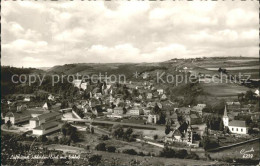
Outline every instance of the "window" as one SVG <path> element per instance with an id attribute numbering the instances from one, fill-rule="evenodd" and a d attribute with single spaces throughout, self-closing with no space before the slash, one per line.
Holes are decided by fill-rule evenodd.
<path id="1" fill-rule="evenodd" d="M 238 127 L 237 130 L 235 131 L 238 131 Z"/>
<path id="2" fill-rule="evenodd" d="M 241 127 L 241 132 L 243 132 L 243 129 Z"/>
<path id="3" fill-rule="evenodd" d="M 232 128 L 232 131 L 234 131 L 234 128 Z"/>

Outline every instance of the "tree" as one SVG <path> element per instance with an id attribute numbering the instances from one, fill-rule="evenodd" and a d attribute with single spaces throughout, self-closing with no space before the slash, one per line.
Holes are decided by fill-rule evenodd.
<path id="1" fill-rule="evenodd" d="M 57 143 L 59 142 L 58 136 L 55 136 L 53 139 L 54 142 Z"/>
<path id="2" fill-rule="evenodd" d="M 40 142 L 47 142 L 48 140 L 46 136 L 44 135 L 40 136 L 39 136 L 37 140 Z"/>
<path id="3" fill-rule="evenodd" d="M 166 136 L 167 135 L 170 133 L 171 129 L 169 125 L 166 125 L 165 132 Z"/>
<path id="4" fill-rule="evenodd" d="M 228 127 L 226 125 L 224 128 L 224 132 L 225 134 L 228 133 L 229 135 L 230 132 Z"/>
<path id="5" fill-rule="evenodd" d="M 79 136 L 77 130 L 77 128 L 72 126 L 68 123 L 66 123 L 62 126 L 61 131 L 65 137 L 68 136 L 69 136 L 70 139 L 74 142 L 80 141 L 79 140 Z"/>
<path id="6" fill-rule="evenodd" d="M 131 127 L 127 128 L 127 129 L 124 133 L 123 135 L 124 139 L 128 140 L 128 142 L 131 138 L 130 139 L 132 132 L 133 134 L 133 129 Z"/>
<path id="7" fill-rule="evenodd" d="M 219 129 L 220 131 L 224 131 L 224 125 L 222 119 L 221 122 L 219 124 Z"/>
<path id="8" fill-rule="evenodd" d="M 9 129 L 12 125 L 11 121 L 9 119 L 6 124 L 8 129 L 9 131 Z"/>
<path id="9" fill-rule="evenodd" d="M 160 112 L 159 115 L 159 120 L 156 122 L 159 124 L 165 124 L 166 122 L 166 116 L 164 112 Z"/>
<path id="10" fill-rule="evenodd" d="M 158 139 L 158 135 L 157 134 L 153 136 L 154 140 L 157 140 Z"/>
<path id="11" fill-rule="evenodd" d="M 94 127 L 91 127 L 91 134 L 94 134 Z"/>
<path id="12" fill-rule="evenodd" d="M 123 128 L 121 126 L 118 128 L 114 129 L 114 131 L 112 131 L 112 135 L 117 138 L 117 139 L 122 137 L 124 134 Z"/>
<path id="13" fill-rule="evenodd" d="M 205 150 L 212 149 L 219 147 L 219 145 L 216 141 L 212 140 L 211 141 L 209 137 L 205 137 L 201 140 L 203 141 L 201 142 L 203 147 Z"/>
<path id="14" fill-rule="evenodd" d="M 96 165 L 100 164 L 102 157 L 101 155 L 95 155 L 91 156 L 88 160 L 89 164 L 92 165 Z"/>
<path id="15" fill-rule="evenodd" d="M 175 152 L 174 149 L 172 149 L 166 146 L 166 148 L 165 146 L 161 152 L 160 152 L 159 156 L 162 157 L 171 158 L 175 156 Z"/>

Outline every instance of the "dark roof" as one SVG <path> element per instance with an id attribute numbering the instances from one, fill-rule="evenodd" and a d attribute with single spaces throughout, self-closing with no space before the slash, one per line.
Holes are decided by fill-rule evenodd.
<path id="1" fill-rule="evenodd" d="M 194 119 L 199 117 L 195 114 L 191 114 L 190 117 L 190 118 L 194 118 Z"/>
<path id="2" fill-rule="evenodd" d="M 114 110 L 123 110 L 123 107 L 115 107 Z"/>
<path id="3" fill-rule="evenodd" d="M 44 129 L 60 124 L 57 122 L 48 122 L 50 123 L 45 123 L 33 129 L 40 130 L 44 130 Z"/>
<path id="4" fill-rule="evenodd" d="M 245 121 L 237 120 L 233 120 L 229 122 L 229 126 L 242 127 L 246 127 L 246 125 Z"/>
<path id="5" fill-rule="evenodd" d="M 39 117 L 35 117 L 35 118 L 40 120 L 44 119 L 55 116 L 61 115 L 61 113 L 59 112 L 52 112 L 44 114 L 37 116 Z M 33 119 L 34 119 L 34 118 L 33 117 Z"/>
<path id="6" fill-rule="evenodd" d="M 29 112 L 25 111 L 18 113 L 12 112 L 8 112 L 5 117 L 13 117 L 18 118 L 22 117 L 31 116 L 31 114 Z"/>

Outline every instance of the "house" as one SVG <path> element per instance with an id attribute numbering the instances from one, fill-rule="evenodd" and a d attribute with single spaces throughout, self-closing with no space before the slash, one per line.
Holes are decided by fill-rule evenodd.
<path id="1" fill-rule="evenodd" d="M 124 114 L 124 112 L 123 107 L 115 107 L 113 110 L 114 114 L 120 115 Z"/>
<path id="2" fill-rule="evenodd" d="M 143 109 L 144 115 L 149 115 L 151 113 L 151 109 L 147 108 L 145 108 Z"/>
<path id="3" fill-rule="evenodd" d="M 251 120 L 254 122 L 260 122 L 260 114 L 251 114 Z"/>
<path id="4" fill-rule="evenodd" d="M 49 94 L 48 99 L 48 100 L 55 101 L 55 97 L 51 94 Z"/>
<path id="5" fill-rule="evenodd" d="M 37 136 L 45 135 L 50 133 L 61 129 L 62 125 L 61 123 L 57 122 L 49 122 L 51 123 L 46 123 L 34 128 L 33 129 L 33 135 L 39 135 Z"/>
<path id="6" fill-rule="evenodd" d="M 30 128 L 34 128 L 39 126 L 45 123 L 47 123 L 59 120 L 61 119 L 62 115 L 60 112 L 51 112 L 49 113 L 43 114 L 33 118 L 30 121 Z"/>
<path id="7" fill-rule="evenodd" d="M 199 116 L 202 116 L 203 112 L 202 111 L 206 106 L 206 104 L 197 104 L 197 106 L 195 106 L 190 110 L 193 112 L 195 112 L 199 114 Z"/>
<path id="8" fill-rule="evenodd" d="M 152 97 L 157 99 L 158 98 L 160 97 L 158 92 L 156 92 L 158 91 L 154 92 Z"/>
<path id="9" fill-rule="evenodd" d="M 107 108 L 107 112 L 109 113 L 113 113 L 113 109 L 111 108 Z"/>
<path id="10" fill-rule="evenodd" d="M 94 97 L 95 95 L 95 99 L 96 97 L 97 99 L 102 97 L 102 93 L 95 93 Z"/>
<path id="11" fill-rule="evenodd" d="M 159 119 L 159 115 L 155 114 L 149 114 L 148 116 L 147 123 L 157 123 L 157 122 Z"/>
<path id="12" fill-rule="evenodd" d="M 147 95 L 147 99 L 152 99 L 153 95 L 152 93 L 148 93 Z"/>
<path id="13" fill-rule="evenodd" d="M 173 114 L 167 116 L 166 120 L 167 124 L 176 124 L 174 123 L 178 122 L 178 116 L 176 112 L 171 113 Z"/>
<path id="14" fill-rule="evenodd" d="M 226 102 L 227 109 L 230 111 L 235 111 L 240 110 L 241 106 L 240 102 Z"/>
<path id="15" fill-rule="evenodd" d="M 47 102 L 41 107 L 46 110 L 50 110 L 51 108 L 51 104 L 48 102 Z"/>
<path id="16" fill-rule="evenodd" d="M 134 107 L 132 108 L 127 112 L 131 115 L 136 115 L 137 116 L 145 114 L 144 113 L 144 112 L 141 108 L 137 107 Z"/>
<path id="17" fill-rule="evenodd" d="M 167 97 L 164 93 L 161 97 L 161 100 L 166 100 L 167 98 Z"/>
<path id="18" fill-rule="evenodd" d="M 183 136 L 183 134 L 177 129 L 175 130 L 170 132 L 165 138 L 165 142 L 182 142 Z"/>
<path id="19" fill-rule="evenodd" d="M 139 95 L 138 98 L 141 99 L 143 98 L 142 95 Z"/>
<path id="20" fill-rule="evenodd" d="M 149 78 L 149 73 L 145 72 L 142 74 L 142 78 L 145 79 Z"/>
<path id="21" fill-rule="evenodd" d="M 148 102 L 146 105 L 146 107 L 150 108 L 154 107 L 156 103 L 154 102 Z"/>
<path id="22" fill-rule="evenodd" d="M 157 89 L 157 91 L 159 94 L 160 95 L 164 94 L 164 90 L 162 89 Z"/>
<path id="23" fill-rule="evenodd" d="M 162 108 L 162 104 L 158 102 L 156 104 L 161 110 Z"/>
<path id="24" fill-rule="evenodd" d="M 5 117 L 4 120 L 5 118 L 5 122 L 6 124 L 9 119 L 11 123 L 14 124 L 20 123 L 22 122 L 29 121 L 31 117 L 31 114 L 27 113 L 28 112 L 24 112 L 18 113 L 8 112 Z"/>
<path id="25" fill-rule="evenodd" d="M 230 122 L 229 116 L 227 114 L 227 107 L 225 106 L 224 114 L 222 119 L 223 119 L 224 126 L 227 127 L 228 127 L 228 128 L 231 133 L 238 134 L 248 134 L 248 126 L 247 128 L 246 123 L 245 121 L 237 120 L 231 120 Z"/>
<path id="26" fill-rule="evenodd" d="M 81 89 L 86 90 L 87 88 L 88 83 L 86 82 L 82 83 L 81 82 L 80 87 Z"/>
<path id="27" fill-rule="evenodd" d="M 191 115 L 187 115 L 186 118 L 187 124 L 193 125 L 196 124 L 200 124 L 201 122 L 201 118 L 199 117 L 195 114 L 189 114 Z"/>
<path id="28" fill-rule="evenodd" d="M 186 115 L 190 115 L 191 111 L 191 108 L 189 107 L 182 107 L 177 110 L 178 112 L 178 113 Z"/>
<path id="29" fill-rule="evenodd" d="M 34 95 L 29 95 L 25 97 L 24 100 L 24 101 L 28 102 L 33 100 L 35 97 Z"/>
<path id="30" fill-rule="evenodd" d="M 26 110 L 28 108 L 26 104 L 20 104 L 22 105 L 18 105 L 17 108 L 17 112 L 21 112 Z"/>
<path id="31" fill-rule="evenodd" d="M 76 87 L 80 89 L 82 87 L 80 87 L 82 80 L 76 79 L 74 81 L 73 79 L 72 85 L 73 83 L 74 87 Z"/>

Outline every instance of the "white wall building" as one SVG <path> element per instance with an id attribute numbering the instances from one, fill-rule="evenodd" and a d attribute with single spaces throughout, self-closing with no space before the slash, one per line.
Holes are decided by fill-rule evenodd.
<path id="1" fill-rule="evenodd" d="M 246 127 L 246 125 L 245 121 L 237 120 L 235 120 L 229 121 L 229 116 L 228 118 L 227 112 L 226 105 L 225 107 L 223 119 L 223 122 L 225 127 L 228 127 L 230 132 L 236 134 L 248 134 L 248 127 Z"/>
<path id="2" fill-rule="evenodd" d="M 62 124 L 61 124 L 57 122 L 49 122 L 51 123 L 46 123 L 39 126 L 33 129 L 33 133 L 34 135 L 38 135 L 38 136 L 47 134 L 61 129 Z"/>

